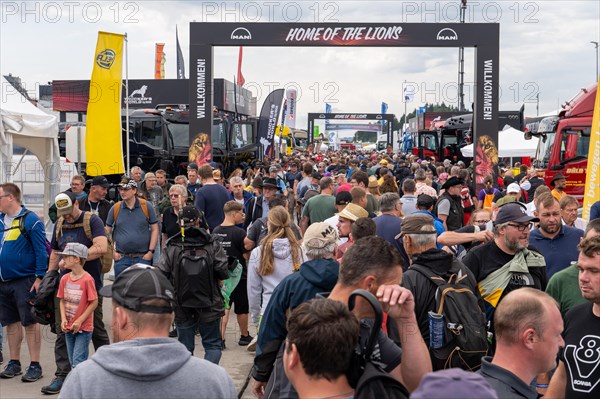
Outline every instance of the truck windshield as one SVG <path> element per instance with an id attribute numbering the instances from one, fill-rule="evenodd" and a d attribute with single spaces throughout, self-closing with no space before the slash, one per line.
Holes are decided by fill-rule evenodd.
<path id="1" fill-rule="evenodd" d="M 556 133 L 550 132 L 541 137 L 538 143 L 538 146 L 534 163 L 534 167 L 542 169 L 547 168 L 548 166 L 552 149 L 555 139 Z"/>
<path id="2" fill-rule="evenodd" d="M 253 144 L 253 133 L 252 124 L 242 123 L 234 123 L 232 131 L 232 148 L 239 148 L 247 146 Z"/>
<path id="3" fill-rule="evenodd" d="M 167 126 L 169 134 L 169 140 L 174 148 L 177 147 L 189 147 L 189 124 L 183 123 L 168 123 Z"/>
<path id="4" fill-rule="evenodd" d="M 224 121 L 220 122 L 213 123 L 212 140 L 212 144 L 213 148 L 219 148 L 223 149 L 223 150 L 227 148 L 226 139 L 226 124 Z"/>

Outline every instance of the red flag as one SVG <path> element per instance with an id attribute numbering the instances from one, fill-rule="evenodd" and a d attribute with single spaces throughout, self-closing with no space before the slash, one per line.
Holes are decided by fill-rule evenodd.
<path id="1" fill-rule="evenodd" d="M 241 70 L 242 66 L 243 48 L 241 45 L 239 49 L 238 64 L 238 69 L 237 82 L 240 87 L 242 87 L 245 83 L 245 79 L 243 75 Z"/>

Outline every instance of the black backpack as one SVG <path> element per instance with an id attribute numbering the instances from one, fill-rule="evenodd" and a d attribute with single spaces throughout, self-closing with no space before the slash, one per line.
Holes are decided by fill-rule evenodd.
<path id="1" fill-rule="evenodd" d="M 359 345 L 355 351 L 348 374 L 348 379 L 351 386 L 355 388 L 354 399 L 406 399 L 410 396 L 408 390 L 397 380 L 384 371 L 379 363 L 373 362 L 372 357 L 373 351 L 382 325 L 383 313 L 380 303 L 372 294 L 365 290 L 358 290 L 352 291 L 348 304 L 350 311 L 354 308 L 356 296 L 360 296 L 367 300 L 374 309 L 375 317 L 371 332 L 369 338 L 364 346 Z"/>
<path id="2" fill-rule="evenodd" d="M 176 288 L 177 303 L 180 307 L 197 309 L 210 308 L 213 303 L 214 294 L 217 289 L 216 285 L 213 265 L 214 259 L 212 251 L 212 242 L 205 244 L 197 244 L 188 242 L 181 244 L 182 248 L 179 254 L 178 260 L 174 263 L 176 266 L 173 271 L 173 282 Z"/>
<path id="3" fill-rule="evenodd" d="M 486 355 L 489 348 L 487 336 L 487 324 L 485 315 L 480 309 L 477 298 L 465 281 L 469 277 L 459 269 L 450 270 L 451 274 L 448 280 L 434 273 L 431 269 L 414 263 L 410 268 L 425 276 L 438 287 L 435 294 L 436 309 L 434 313 L 443 316 L 444 328 L 444 345 L 439 348 L 429 348 L 432 360 L 433 370 L 445 369 L 458 367 L 470 371 L 477 371 L 481 366 L 481 358 Z"/>
<path id="4" fill-rule="evenodd" d="M 30 311 L 35 322 L 45 325 L 50 325 L 52 333 L 56 333 L 55 328 L 55 315 L 54 294 L 58 289 L 60 281 L 60 278 L 58 270 L 47 271 L 42 280 L 38 291 L 35 297 L 31 301 L 31 306 Z"/>

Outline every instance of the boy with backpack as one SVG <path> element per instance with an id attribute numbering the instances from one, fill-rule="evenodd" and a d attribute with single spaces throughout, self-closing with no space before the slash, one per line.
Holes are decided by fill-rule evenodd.
<path id="1" fill-rule="evenodd" d="M 184 230 L 168 239 L 158 267 L 174 286 L 176 306 L 175 311 L 175 322 L 179 341 L 193 354 L 195 343 L 195 332 L 199 330 L 205 352 L 204 358 L 216 364 L 220 361 L 222 349 L 221 330 L 221 319 L 224 315 L 224 303 L 220 288 L 221 281 L 229 278 L 228 259 L 218 237 L 199 227 L 201 216 L 200 210 L 193 206 L 185 206 L 182 211 L 181 220 Z"/>
<path id="2" fill-rule="evenodd" d="M 93 313 L 98 304 L 98 297 L 93 277 L 82 268 L 88 256 L 88 249 L 85 245 L 78 243 L 68 243 L 63 250 L 56 254 L 63 257 L 62 261 L 65 269 L 72 270 L 61 278 L 57 295 L 60 300 L 61 329 L 65 334 L 68 356 L 72 369 L 80 363 L 87 360 L 93 328 Z"/>

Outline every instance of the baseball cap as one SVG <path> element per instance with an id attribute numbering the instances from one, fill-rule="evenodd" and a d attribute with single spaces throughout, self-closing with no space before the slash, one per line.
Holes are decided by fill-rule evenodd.
<path id="1" fill-rule="evenodd" d="M 130 176 L 123 176 L 118 186 L 121 188 L 136 188 L 137 190 L 137 182 L 129 177 Z"/>
<path id="2" fill-rule="evenodd" d="M 91 186 L 100 186 L 104 188 L 108 188 L 110 185 L 110 184 L 105 176 L 95 176 L 92 181 Z"/>
<path id="3" fill-rule="evenodd" d="M 352 200 L 352 197 L 349 191 L 341 191 L 336 194 L 335 204 L 338 205 L 345 205 L 349 204 Z"/>
<path id="4" fill-rule="evenodd" d="M 187 166 L 188 171 L 190 169 L 198 171 L 198 167 L 196 163 L 189 163 Z"/>
<path id="5" fill-rule="evenodd" d="M 201 215 L 199 210 L 194 206 L 186 206 L 182 209 L 182 213 L 181 217 L 184 223 L 187 224 L 191 224 L 195 222 L 199 219 Z"/>
<path id="6" fill-rule="evenodd" d="M 118 275 L 113 284 L 102 287 L 99 292 L 102 297 L 110 297 L 118 304 L 130 310 L 137 312 L 144 312 L 160 314 L 170 313 L 174 311 L 174 288 L 167 278 L 156 268 L 151 266 L 138 263 L 131 266 Z M 169 306 L 144 305 L 143 302 L 151 299 L 163 299 L 169 303 Z"/>
<path id="7" fill-rule="evenodd" d="M 508 185 L 507 189 L 507 193 L 519 193 L 520 191 L 520 186 L 516 183 L 512 183 Z"/>
<path id="8" fill-rule="evenodd" d="M 275 172 L 279 169 L 274 165 L 270 167 L 269 170 L 270 174 L 272 172 Z"/>
<path id="9" fill-rule="evenodd" d="M 434 205 L 436 201 L 437 200 L 433 197 L 427 194 L 420 194 L 417 198 L 417 206 L 428 208 Z"/>
<path id="10" fill-rule="evenodd" d="M 453 368 L 429 373 L 424 376 L 416 390 L 411 395 L 411 399 L 444 399 L 448 398 L 450 392 L 452 397 L 468 399 L 475 399 L 484 398 L 497 399 L 498 396 L 496 392 L 485 379 L 479 374 L 462 370 L 458 368 Z"/>
<path id="11" fill-rule="evenodd" d="M 388 165 L 388 161 L 384 159 L 383 159 L 379 161 L 379 164 L 382 165 Z"/>
<path id="12" fill-rule="evenodd" d="M 539 222 L 539 218 L 529 216 L 526 211 L 526 207 L 522 204 L 517 202 L 511 202 L 501 206 L 500 207 L 494 222 L 495 225 L 503 224 L 509 222 L 515 222 L 519 223 L 530 222 Z"/>
<path id="13" fill-rule="evenodd" d="M 342 211 L 338 213 L 338 216 L 352 221 L 354 222 L 358 219 L 362 217 L 368 217 L 368 213 L 365 209 L 358 205 L 351 203 L 349 203 Z"/>
<path id="14" fill-rule="evenodd" d="M 402 237 L 406 234 L 437 234 L 434 226 L 433 217 L 430 215 L 424 214 L 418 213 L 420 214 L 411 214 L 407 216 L 402 220 L 401 227 L 401 231 L 396 237 L 397 240 Z M 423 226 L 431 226 L 431 229 L 427 230 L 422 229 Z"/>
<path id="15" fill-rule="evenodd" d="M 338 238 L 338 234 L 335 228 L 329 224 L 324 222 L 318 222 L 310 225 L 306 231 L 304 235 L 303 241 L 303 245 L 309 248 L 323 248 L 329 244 L 337 242 Z"/>
<path id="16" fill-rule="evenodd" d="M 312 178 L 318 180 L 319 180 L 323 177 L 319 172 L 315 172 L 312 174 Z"/>
<path id="17" fill-rule="evenodd" d="M 87 259 L 88 257 L 88 248 L 83 244 L 75 242 L 68 242 L 62 251 L 57 253 L 58 255 L 67 256 L 76 256 L 80 258 Z"/>
<path id="18" fill-rule="evenodd" d="M 57 195 L 55 198 L 55 203 L 57 210 L 57 216 L 62 216 L 70 214 L 73 210 L 74 204 L 76 200 L 75 194 L 69 191 L 67 191 Z"/>

